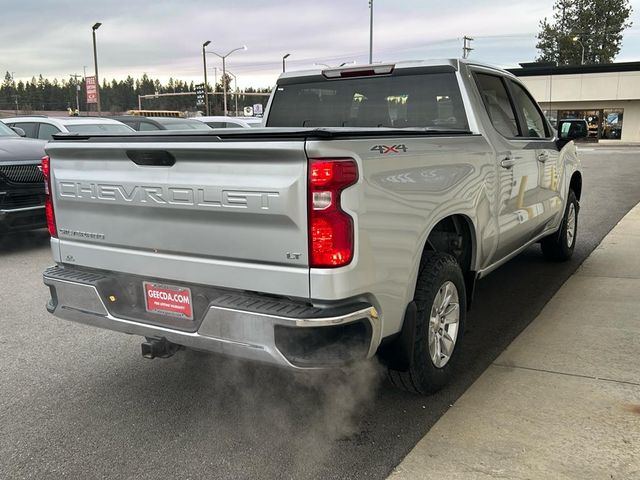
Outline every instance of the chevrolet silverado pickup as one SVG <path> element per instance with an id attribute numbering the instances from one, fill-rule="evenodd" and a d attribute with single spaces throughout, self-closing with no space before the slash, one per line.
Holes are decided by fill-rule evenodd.
<path id="1" fill-rule="evenodd" d="M 44 147 L 45 141 L 22 138 L 12 129 L 0 122 L 0 236 L 13 232 L 42 228 L 46 227 L 45 212 L 45 195 L 44 180 L 41 170 L 41 160 L 45 152 Z"/>
<path id="2" fill-rule="evenodd" d="M 43 167 L 48 187 L 47 216 L 55 265 L 43 273 L 52 295 L 47 308 L 56 317 L 147 338 L 141 349 L 147 358 L 167 356 L 184 347 L 301 369 L 336 367 L 377 356 L 388 366 L 392 383 L 411 392 L 430 393 L 442 387 L 451 376 L 475 282 L 536 242 L 545 257 L 557 261 L 570 259 L 575 245 L 582 178 L 577 152 L 568 130 L 558 137 L 525 87 L 512 74 L 486 65 L 460 60 L 358 66 L 282 74 L 272 94 L 265 115 L 265 128 L 216 130 L 205 132 L 58 136 L 48 145 Z"/>

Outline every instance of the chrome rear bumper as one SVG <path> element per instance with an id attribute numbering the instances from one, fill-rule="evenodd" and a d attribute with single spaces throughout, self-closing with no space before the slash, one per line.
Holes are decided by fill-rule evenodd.
<path id="1" fill-rule="evenodd" d="M 42 278 L 51 291 L 51 299 L 47 308 L 56 317 L 92 326 L 130 334 L 156 338 L 163 338 L 171 342 L 191 348 L 298 369 L 303 368 L 321 368 L 337 364 L 313 363 L 313 359 L 300 362 L 292 359 L 292 355 L 285 351 L 277 340 L 276 326 L 287 327 L 299 330 L 314 327 L 325 327 L 321 330 L 350 325 L 360 322 L 368 325 L 366 343 L 362 357 L 370 358 L 375 354 L 381 340 L 381 325 L 378 313 L 374 307 L 360 303 L 351 311 L 346 312 L 342 309 L 340 315 L 331 315 L 332 309 L 314 308 L 315 316 L 302 318 L 291 316 L 270 314 L 218 305 L 213 302 L 209 305 L 197 330 L 190 332 L 114 316 L 106 306 L 90 272 L 78 271 L 77 275 L 67 275 L 71 269 L 55 267 L 46 270 Z M 256 302 L 264 301 L 264 297 L 256 297 Z M 306 331 L 321 332 L 320 328 Z"/>

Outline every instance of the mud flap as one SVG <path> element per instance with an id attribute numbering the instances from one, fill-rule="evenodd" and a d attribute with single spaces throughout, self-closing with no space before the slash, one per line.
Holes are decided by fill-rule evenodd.
<path id="1" fill-rule="evenodd" d="M 379 356 L 381 360 L 388 368 L 399 371 L 406 371 L 409 369 L 413 356 L 416 333 L 417 313 L 417 306 L 413 300 L 406 308 L 402 328 L 398 334 L 387 342 L 382 344 L 378 351 Z"/>

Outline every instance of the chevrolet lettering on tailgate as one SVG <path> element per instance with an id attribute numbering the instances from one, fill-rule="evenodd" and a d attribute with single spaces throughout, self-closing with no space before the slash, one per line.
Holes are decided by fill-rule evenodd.
<path id="1" fill-rule="evenodd" d="M 279 192 L 271 191 L 244 191 L 219 187 L 182 187 L 123 185 L 63 181 L 58 183 L 59 197 L 89 200 L 99 200 L 143 204 L 147 203 L 180 205 L 202 207 L 254 208 L 268 210 L 272 204 L 274 199 L 280 196 Z"/>

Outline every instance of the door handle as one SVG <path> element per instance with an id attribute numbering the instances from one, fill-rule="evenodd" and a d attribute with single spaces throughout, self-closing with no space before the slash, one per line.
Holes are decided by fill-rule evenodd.
<path id="1" fill-rule="evenodd" d="M 508 156 L 501 160 L 500 165 L 504 168 L 508 169 L 512 168 L 515 164 L 516 162 L 514 158 L 510 156 Z"/>
<path id="2" fill-rule="evenodd" d="M 549 158 L 549 155 L 545 152 L 538 154 L 537 157 L 538 161 L 542 162 L 542 163 L 546 162 Z"/>

